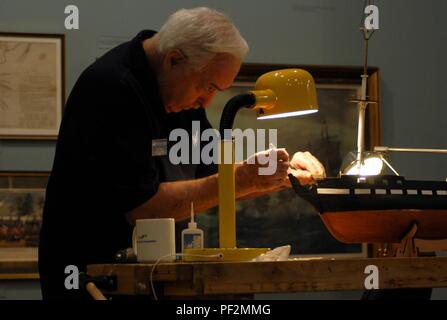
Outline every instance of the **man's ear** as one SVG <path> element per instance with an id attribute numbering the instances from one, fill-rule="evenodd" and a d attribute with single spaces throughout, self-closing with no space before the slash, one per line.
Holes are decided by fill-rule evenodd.
<path id="1" fill-rule="evenodd" d="M 186 57 L 181 51 L 177 49 L 173 49 L 168 52 L 165 56 L 164 61 L 165 69 L 170 70 L 175 67 L 185 62 L 186 61 Z"/>

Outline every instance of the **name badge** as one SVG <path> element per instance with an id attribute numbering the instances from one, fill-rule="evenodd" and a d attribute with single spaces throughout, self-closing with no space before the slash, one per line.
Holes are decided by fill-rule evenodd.
<path id="1" fill-rule="evenodd" d="M 166 156 L 167 154 L 167 139 L 156 139 L 152 140 L 152 156 Z"/>

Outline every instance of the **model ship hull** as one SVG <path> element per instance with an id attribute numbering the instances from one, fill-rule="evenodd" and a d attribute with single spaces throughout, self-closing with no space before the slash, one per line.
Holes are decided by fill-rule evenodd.
<path id="1" fill-rule="evenodd" d="M 338 240 L 345 243 L 391 243 L 400 242 L 413 225 L 417 224 L 416 238 L 425 239 L 447 239 L 447 182 L 427 181 L 408 181 L 398 176 L 375 176 L 369 177 L 347 176 L 323 180 L 310 187 L 302 187 L 293 175 L 290 179 L 297 194 L 312 204 L 320 214 L 323 222 L 332 235 Z"/>

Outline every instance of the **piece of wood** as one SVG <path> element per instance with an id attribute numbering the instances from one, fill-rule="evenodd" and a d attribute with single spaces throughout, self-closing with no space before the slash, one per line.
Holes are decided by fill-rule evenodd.
<path id="1" fill-rule="evenodd" d="M 127 265 L 126 264 L 127 268 L 118 268 L 113 265 L 89 265 L 88 268 L 88 273 L 90 276 L 99 275 L 107 276 L 116 275 L 119 280 L 118 283 L 117 292 L 120 292 L 120 294 L 129 295 L 137 294 L 135 287 L 135 280 L 138 279 L 135 275 L 139 265 Z"/>
<path id="2" fill-rule="evenodd" d="M 103 294 L 97 287 L 93 282 L 89 282 L 88 284 L 87 282 L 86 289 L 87 291 L 91 296 L 94 300 L 107 300 L 107 299 Z"/>
<path id="3" fill-rule="evenodd" d="M 119 278 L 117 291 L 121 294 L 131 295 L 136 294 L 146 294 L 150 293 L 150 275 L 152 268 L 151 264 L 105 264 L 101 265 L 88 265 L 88 274 L 92 276 L 99 275 L 104 275 L 108 276 L 115 275 Z M 159 282 L 179 281 L 192 279 L 192 269 L 191 265 L 174 263 L 164 263 L 157 266 L 153 275 L 154 281 Z"/>
<path id="4" fill-rule="evenodd" d="M 162 294 L 166 297 L 211 296 L 235 294 L 276 293 L 308 291 L 364 290 L 365 269 L 369 265 L 376 265 L 379 270 L 380 289 L 447 287 L 447 257 L 412 257 L 410 258 L 372 258 L 350 259 L 302 259 L 279 262 L 222 262 L 180 263 L 161 264 L 157 266 L 153 279 L 157 287 L 157 295 Z M 118 281 L 118 290 L 107 294 L 150 294 L 151 290 L 149 278 L 152 265 L 141 264 L 121 265 L 88 265 L 88 272 L 90 276 L 109 275 L 116 274 Z"/>

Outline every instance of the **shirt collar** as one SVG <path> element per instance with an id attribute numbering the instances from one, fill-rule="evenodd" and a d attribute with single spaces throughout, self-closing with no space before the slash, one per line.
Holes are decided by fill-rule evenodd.
<path id="1" fill-rule="evenodd" d="M 130 68 L 135 76 L 142 86 L 144 91 L 148 93 L 148 95 L 159 108 L 163 113 L 167 113 L 161 100 L 159 86 L 155 71 L 151 67 L 149 63 L 148 57 L 145 52 L 143 48 L 142 42 L 147 39 L 150 38 L 156 34 L 156 31 L 148 30 L 143 30 L 136 35 L 131 41 L 129 51 L 130 49 L 131 64 Z"/>

